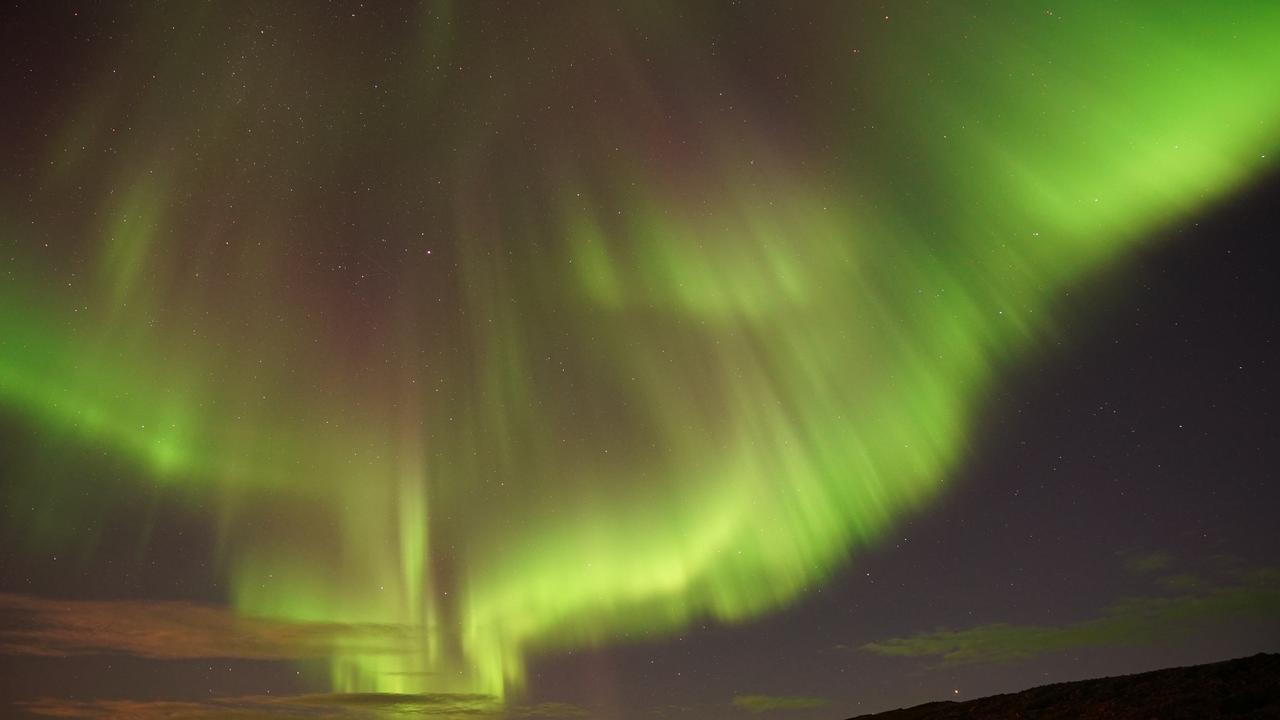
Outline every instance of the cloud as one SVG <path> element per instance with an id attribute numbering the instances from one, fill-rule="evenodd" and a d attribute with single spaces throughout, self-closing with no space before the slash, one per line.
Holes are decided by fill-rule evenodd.
<path id="1" fill-rule="evenodd" d="M 1127 570 L 1135 574 L 1148 574 L 1167 569 L 1173 564 L 1173 556 L 1163 552 L 1144 552 L 1136 551 L 1123 554 L 1124 563 Z"/>
<path id="2" fill-rule="evenodd" d="M 396 625 L 290 622 L 239 617 L 229 607 L 183 602 L 62 600 L 0 592 L 0 654 L 58 656 L 117 653 L 152 659 L 221 658 L 264 660 L 289 660 L 326 657 L 338 650 L 368 654 L 397 654 L 411 650 L 412 629 Z"/>
<path id="3" fill-rule="evenodd" d="M 320 694 L 289 696 L 245 696 L 199 701 L 80 700 L 46 698 L 21 704 L 27 711 L 38 716 L 75 719 L 88 718 L 107 720 L 208 720 L 227 718 L 238 720 L 344 719 L 353 718 L 376 720 L 381 718 L 424 717 L 436 720 L 495 720 L 499 718 L 582 718 L 588 715 L 583 708 L 566 703 L 547 702 L 535 705 L 504 708 L 498 699 L 487 695 L 465 694 L 363 694 Z"/>
<path id="4" fill-rule="evenodd" d="M 159 660 L 206 658 L 282 661 L 326 657 L 337 651 L 376 654 L 396 654 L 413 650 L 414 627 L 353 623 L 298 623 L 238 617 L 229 607 L 185 602 L 61 600 L 0 592 L 0 654 L 54 657 L 112 653 Z M 583 718 L 588 712 L 573 704 L 552 702 L 507 707 L 496 697 L 480 694 L 317 693 L 286 696 L 259 695 L 191 700 L 78 699 L 46 698 L 20 703 L 32 715 L 60 718 L 101 718 L 107 720 L 208 720 L 227 718 L 238 720 L 288 720 L 292 718 L 359 718 L 368 719 L 413 716 L 447 720 L 451 718 Z"/>
<path id="5" fill-rule="evenodd" d="M 1265 568 L 1237 575 L 1237 583 L 1171 597 L 1141 597 L 1126 599 L 1108 608 L 1101 617 L 1064 625 L 1020 625 L 996 623 L 959 630 L 944 629 L 862 645 L 859 649 L 884 656 L 915 657 L 935 657 L 950 665 L 1008 662 L 1074 648 L 1140 644 L 1195 631 L 1213 623 L 1242 616 L 1277 617 L 1280 613 L 1280 570 Z"/>
<path id="6" fill-rule="evenodd" d="M 37 700 L 15 703 L 33 715 L 61 718 L 93 718 L 101 720 L 150 720 L 154 718 L 168 718 L 174 720 L 183 720 L 215 717 L 214 705 L 185 702 L 116 700 L 93 700 L 85 701 L 55 698 L 45 698 Z M 256 716 L 239 712 L 227 706 L 221 716 L 227 718 L 247 718 Z"/>
<path id="7" fill-rule="evenodd" d="M 749 695 L 738 695 L 733 698 L 733 705 L 753 713 L 758 713 L 779 710 L 808 709 L 822 707 L 828 704 L 827 700 L 821 698 L 797 696 Z"/>
<path id="8" fill-rule="evenodd" d="M 555 702 L 544 702 L 534 705 L 511 708 L 507 712 L 507 717 L 518 718 L 586 718 L 588 714 L 585 709 L 569 703 Z"/>
<path id="9" fill-rule="evenodd" d="M 269 696 L 244 696 L 203 701 L 127 700 L 81 700 L 46 698 L 21 704 L 34 715 L 63 718 L 100 718 L 104 720 L 150 720 L 160 718 L 171 720 L 211 720 L 215 718 L 287 720 L 294 718 L 371 718 L 417 716 L 445 720 L 449 718 L 497 718 L 501 708 L 492 696 L 457 694 L 413 695 L 387 694 L 318 694 L 279 697 Z"/>

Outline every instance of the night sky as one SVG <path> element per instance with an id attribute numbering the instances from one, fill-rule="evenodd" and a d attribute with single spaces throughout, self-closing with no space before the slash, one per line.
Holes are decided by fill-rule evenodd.
<path id="1" fill-rule="evenodd" d="M 824 719 L 1280 649 L 1280 347 L 1280 5 L 1273 2 L 534 3 L 193 2 L 6 2 L 0 18 L 0 716 L 93 718 L 375 718 Z"/>

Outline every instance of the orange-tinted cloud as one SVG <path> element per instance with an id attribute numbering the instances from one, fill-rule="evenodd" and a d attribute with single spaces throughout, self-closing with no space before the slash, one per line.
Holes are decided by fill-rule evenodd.
<path id="1" fill-rule="evenodd" d="M 295 718 L 324 719 L 366 718 L 370 719 L 413 716 L 445 720 L 452 718 L 472 720 L 496 720 L 500 718 L 583 718 L 588 716 L 584 709 L 567 703 L 553 703 L 505 708 L 492 696 L 465 694 L 321 694 L 278 697 L 257 695 L 215 699 L 199 702 L 117 700 L 75 700 L 48 698 L 21 704 L 27 712 L 44 717 L 105 720 L 206 720 L 229 718 L 235 720 L 290 720 Z"/>
<path id="2" fill-rule="evenodd" d="M 296 623 L 238 617 L 229 607 L 183 602 L 61 600 L 0 592 L 0 653 L 51 657 L 98 654 L 122 654 L 157 660 L 208 658 L 279 661 L 326 657 L 335 651 L 392 654 L 409 650 L 414 628 L 390 625 L 325 623 Z M 46 698 L 18 703 L 28 713 L 44 717 L 119 720 L 205 720 L 229 718 L 237 720 L 288 720 L 292 718 L 366 718 L 417 716 L 439 719 L 556 718 L 586 718 L 585 710 L 565 702 L 506 707 L 493 696 L 472 694 L 434 694 L 334 693 L 285 696 L 261 695 L 191 700 L 74 699 Z"/>
<path id="3" fill-rule="evenodd" d="M 337 650 L 375 654 L 393 654 L 406 651 L 413 629 L 391 625 L 327 623 L 300 623 L 238 617 L 229 607 L 183 602 L 61 600 L 0 592 L 0 653 L 18 655 L 59 656 L 114 653 L 154 659 L 223 658 L 262 660 L 286 660 L 327 657 Z"/>

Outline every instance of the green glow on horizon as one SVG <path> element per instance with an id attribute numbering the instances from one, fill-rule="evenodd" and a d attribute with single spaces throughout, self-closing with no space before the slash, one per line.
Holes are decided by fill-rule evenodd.
<path id="1" fill-rule="evenodd" d="M 1271 167 L 1280 142 L 1280 6 L 1149 5 L 1069 9 L 1053 16 L 1014 5 L 990 17 L 942 17 L 904 6 L 881 38 L 860 27 L 831 27 L 818 44 L 830 58 L 831 107 L 802 120 L 838 139 L 814 152 L 689 101 L 679 110 L 706 122 L 696 162 L 652 141 L 584 131 L 571 162 L 555 146 L 504 169 L 499 146 L 468 116 L 438 140 L 409 127 L 396 140 L 441 163 L 385 167 L 380 193 L 339 198 L 331 147 L 376 154 L 386 128 L 321 129 L 249 169 L 226 159 L 258 118 L 249 110 L 170 110 L 152 96 L 133 122 L 141 138 L 115 161 L 54 147 L 48 198 L 30 208 L 5 195 L 0 210 L 16 258 L 0 292 L 0 404 L 42 430 L 53 458 L 64 441 L 106 446 L 158 486 L 211 507 L 222 528 L 231 603 L 245 615 L 325 622 L 399 624 L 422 640 L 410 655 L 338 654 L 329 684 L 339 692 L 476 692 L 500 695 L 523 688 L 527 654 L 641 639 L 675 631 L 701 618 L 740 623 L 785 605 L 820 584 L 914 509 L 939 500 L 948 475 L 964 458 L 976 415 L 999 374 L 1053 331 L 1053 310 L 1070 284 L 1122 258 L 1161 226 L 1204 208 Z M 264 77 L 245 81 L 214 39 L 190 39 L 193 54 L 219 59 L 195 84 L 205 92 L 267 97 L 310 56 L 335 78 L 328 92 L 358 108 L 376 104 L 364 76 L 286 36 Z M 403 265 L 367 264 L 376 277 L 340 286 L 332 267 L 364 264 L 359 246 L 377 248 L 386 235 L 407 237 Z M 54 138 L 88 146 L 105 140 L 103 91 Z M 59 193 L 109 177 L 114 189 L 74 221 L 59 219 Z M 316 196 L 392 222 L 340 228 L 300 197 L 308 183 Z M 60 232 L 94 272 L 67 271 L 39 248 L 32 226 Z M 476 88 L 476 111 L 503 128 L 516 98 Z M 428 26 L 406 40 L 460 54 L 466 42 Z M 448 93 L 434 68 L 387 81 Z M 29 521 L 33 536 L 73 523 L 62 508 Z M 193 75 L 177 60 L 156 81 L 161 94 Z M 653 33 L 691 33 L 660 13 L 639 19 Z M 410 96 L 399 112 L 419 118 L 439 98 Z M 127 52 L 121 63 L 145 68 L 164 47 Z M 450 33 L 466 25 L 464 7 L 443 6 Z M 618 105 L 646 106 L 651 97 L 623 87 Z M 160 12 L 138 19 L 143 34 L 174 20 Z M 603 124 L 632 121 L 622 109 L 600 109 Z M 190 143 L 151 143 L 148 132 Z"/>

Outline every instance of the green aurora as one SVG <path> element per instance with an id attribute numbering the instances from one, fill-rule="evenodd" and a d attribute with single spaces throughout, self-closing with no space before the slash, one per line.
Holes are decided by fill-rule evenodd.
<path id="1" fill-rule="evenodd" d="M 165 493 L 209 515 L 221 532 L 216 568 L 229 580 L 229 603 L 250 618 L 397 625 L 418 638 L 411 653 L 335 653 L 328 687 L 339 692 L 519 694 L 529 654 L 644 640 L 702 620 L 739 623 L 784 606 L 829 578 L 916 508 L 944 498 L 948 475 L 964 457 L 986 394 L 1012 364 L 1054 336 L 1053 312 L 1073 283 L 1120 261 L 1154 233 L 1272 168 L 1280 136 L 1280 3 L 1073 3 L 1052 12 L 1023 3 L 908 3 L 885 18 L 855 3 L 816 7 L 813 37 L 762 38 L 761 68 L 730 67 L 710 51 L 726 11 L 646 3 L 625 11 L 571 5 L 514 21 L 493 6 L 427 4 L 385 31 L 385 57 L 354 53 L 341 26 L 286 5 L 178 4 L 137 11 L 49 114 L 45 157 L 31 158 L 0 185 L 0 404 L 39 435 L 6 505 L 34 549 L 94 545 L 76 530 L 102 508 L 82 498 L 68 448 L 92 448 L 134 468 L 121 505 Z M 806 60 L 769 66 L 771 41 L 807 46 Z M 751 73 L 778 78 L 774 96 L 740 93 Z"/>

